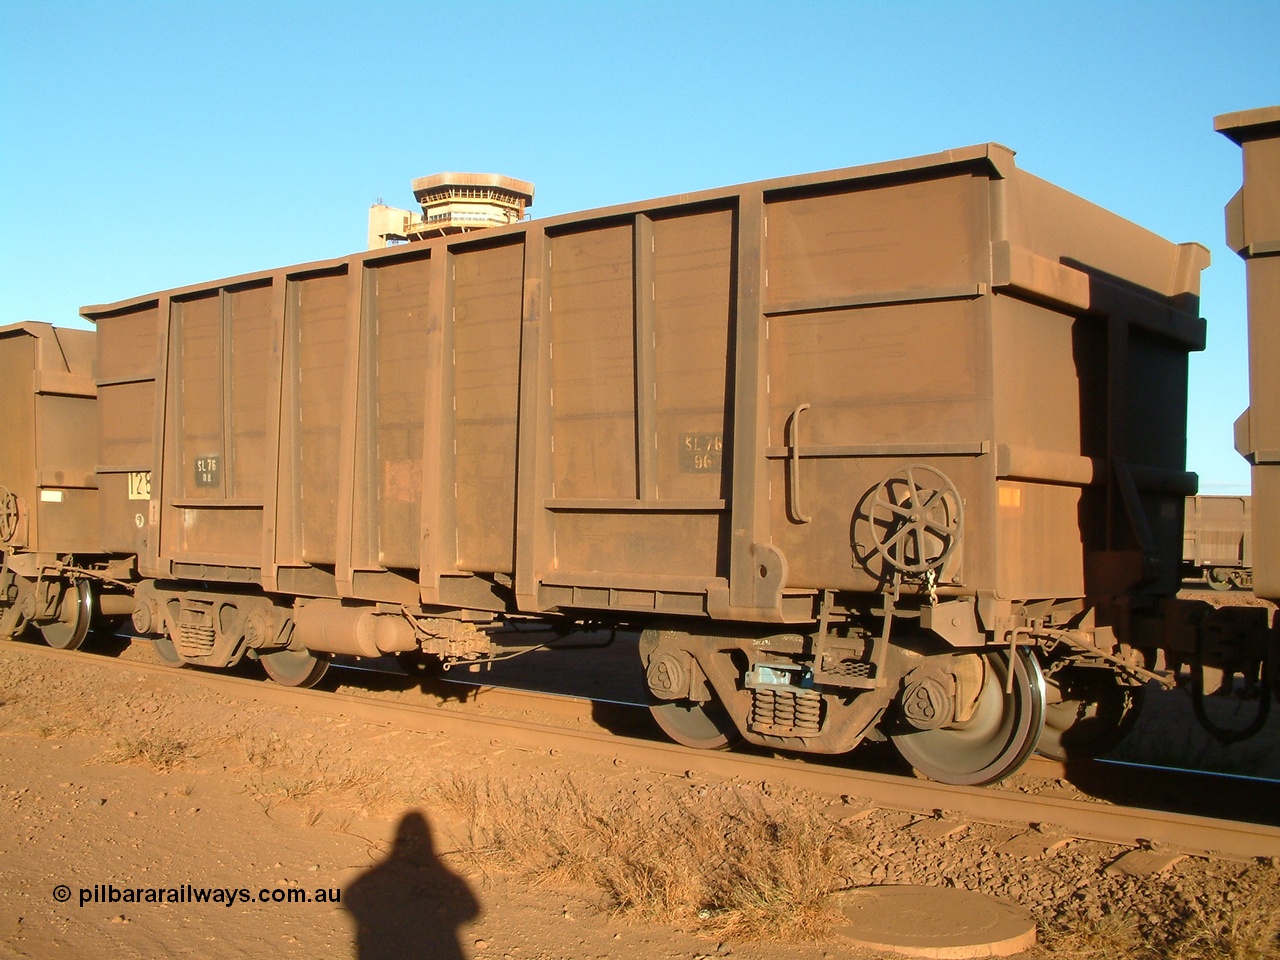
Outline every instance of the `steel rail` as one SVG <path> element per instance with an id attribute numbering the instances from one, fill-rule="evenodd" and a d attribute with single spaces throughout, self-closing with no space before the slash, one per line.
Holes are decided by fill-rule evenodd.
<path id="1" fill-rule="evenodd" d="M 626 700 L 593 698 L 563 693 L 552 693 L 525 688 L 443 676 L 433 678 L 438 689 L 428 689 L 411 675 L 393 669 L 336 662 L 330 665 L 330 671 L 350 671 L 354 673 L 409 681 L 418 686 L 423 696 L 439 703 L 478 703 L 490 707 L 513 709 L 528 709 L 532 703 L 540 711 L 557 718 L 576 720 L 591 724 L 602 731 L 607 731 L 608 727 L 593 718 L 593 711 L 601 705 L 620 711 L 635 711 L 637 716 L 649 720 L 648 705 Z M 1017 771 L 1048 779 L 1064 779 L 1071 773 L 1066 762 L 1033 754 Z M 824 764 L 823 754 L 796 754 L 795 759 L 811 764 Z M 439 692 L 446 684 L 468 692 L 461 697 L 452 697 Z M 1095 761 L 1073 761 L 1074 767 Z M 664 733 L 660 742 L 668 743 Z"/>
<path id="2" fill-rule="evenodd" d="M 391 726 L 416 732 L 501 740 L 504 744 L 544 753 L 552 746 L 588 755 L 615 758 L 624 751 L 629 760 L 656 772 L 681 776 L 696 774 L 777 782 L 831 797 L 859 798 L 881 808 L 929 816 L 945 814 L 990 824 L 1035 825 L 1045 832 L 1132 847 L 1153 846 L 1194 855 L 1247 859 L 1280 856 L 1280 827 L 1011 792 L 992 787 L 957 786 L 865 771 L 819 767 L 797 760 L 695 750 L 678 745 L 463 712 L 458 710 L 320 690 L 306 690 L 212 672 L 182 671 L 182 683 L 195 682 L 249 701 L 339 714 L 377 726 Z M 178 679 L 174 667 L 21 643 L 5 643 L 0 649 L 36 659 L 103 664 Z M 550 694 L 521 695 L 526 702 L 562 700 Z"/>

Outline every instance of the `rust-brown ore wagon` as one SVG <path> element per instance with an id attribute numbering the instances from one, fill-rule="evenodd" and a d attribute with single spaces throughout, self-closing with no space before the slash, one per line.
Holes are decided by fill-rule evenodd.
<path id="1" fill-rule="evenodd" d="M 884 733 L 926 775 L 964 783 L 999 779 L 1033 751 L 1048 713 L 1047 748 L 1119 723 L 1129 686 L 1145 680 L 1140 615 L 1178 587 L 1184 497 L 1196 489 L 1184 465 L 1187 353 L 1204 345 L 1197 295 L 1204 248 L 1173 244 L 1018 169 L 1008 148 L 989 144 L 920 158 L 739 186 L 534 221 L 202 284 L 84 310 L 98 328 L 103 547 L 139 556 L 138 626 L 170 660 L 221 666 L 252 655 L 284 683 L 313 683 L 329 655 L 419 651 L 453 660 L 482 658 L 494 614 L 524 614 L 635 625 L 658 719 L 677 740 L 710 747 L 737 738 L 800 751 L 839 752 Z"/>
<path id="2" fill-rule="evenodd" d="M 1280 603 L 1280 373 L 1280 239 L 1280 105 L 1216 116 L 1214 127 L 1241 147 L 1243 156 L 1243 186 L 1226 206 L 1227 243 L 1246 261 L 1248 316 L 1250 405 L 1235 424 L 1236 449 L 1251 462 L 1254 594 Z M 1280 621 L 1276 621 L 1269 655 L 1273 696 L 1280 698 Z"/>
<path id="3" fill-rule="evenodd" d="M 1249 589 L 1252 585 L 1252 542 L 1251 501 L 1249 496 L 1196 496 L 1186 499 L 1183 550 L 1183 579 L 1202 579 L 1216 590 Z"/>
<path id="4" fill-rule="evenodd" d="M 104 612 L 127 615 L 132 608 L 132 599 L 114 588 L 109 571 L 127 577 L 132 563 L 115 569 L 103 555 L 98 528 L 96 389 L 94 379 L 94 335 L 92 331 L 55 328 L 46 323 L 26 322 L 0 328 L 0 484 L 0 626 L 0 637 L 13 637 L 32 624 L 52 647 L 76 648 L 84 639 L 95 616 Z"/>

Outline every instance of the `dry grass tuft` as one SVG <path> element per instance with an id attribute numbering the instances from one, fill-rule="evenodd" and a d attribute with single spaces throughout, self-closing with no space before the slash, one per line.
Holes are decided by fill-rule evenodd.
<path id="1" fill-rule="evenodd" d="M 386 790 L 387 770 L 358 756 L 343 752 L 341 745 L 292 740 L 251 731 L 240 736 L 246 759 L 253 770 L 246 782 L 262 797 L 274 801 L 312 801 L 311 806 L 316 807 L 315 799 L 331 800 L 338 798 L 367 807 L 375 807 L 383 802 Z"/>
<path id="2" fill-rule="evenodd" d="M 823 937 L 844 920 L 831 904 L 830 894 L 867 882 L 869 864 L 881 857 L 856 830 L 797 804 L 787 804 L 745 790 L 698 790 L 641 796 L 589 792 L 562 781 L 495 782 L 463 774 L 437 787 L 433 798 L 466 821 L 468 832 L 457 855 L 479 869 L 514 873 L 531 882 L 590 886 L 601 893 L 609 909 L 632 919 L 680 925 L 723 938 L 796 941 Z M 1056 921 L 1042 916 L 1041 943 L 1034 955 L 1062 960 L 1280 960 L 1280 870 L 1259 864 L 1208 888 L 1158 883 L 1133 890 L 1134 899 L 1111 902 L 1118 911 L 1096 918 L 1063 910 Z"/>
<path id="3" fill-rule="evenodd" d="M 36 735 L 43 739 L 63 739 L 71 737 L 80 732 L 80 728 L 75 722 L 64 720 L 53 719 L 36 723 L 33 729 Z"/>
<path id="4" fill-rule="evenodd" d="M 1159 954 L 1174 960 L 1277 960 L 1280 956 L 1280 889 L 1273 887 L 1255 889 L 1250 893 L 1233 901 L 1225 915 L 1211 918 L 1195 913 L 1161 948 Z"/>
<path id="5" fill-rule="evenodd" d="M 1280 960 L 1280 887 L 1262 886 L 1231 899 L 1223 908 L 1208 914 L 1188 904 L 1180 916 L 1173 918 L 1142 917 L 1140 910 L 1111 916 L 1096 922 L 1079 922 L 1067 928 L 1042 933 L 1039 953 L 1060 960 Z"/>
<path id="6" fill-rule="evenodd" d="M 629 796 L 595 800 L 569 783 L 520 787 L 457 776 L 439 790 L 439 798 L 465 817 L 470 826 L 470 844 L 463 856 L 480 866 L 512 870 L 535 882 L 586 883 L 601 891 L 614 911 L 639 919 L 681 923 L 726 937 L 796 940 L 822 935 L 836 918 L 824 905 L 828 895 L 850 885 L 846 872 L 861 854 L 844 828 L 800 808 L 774 814 L 760 802 L 737 793 L 697 798 L 668 796 L 653 804 L 637 805 Z"/>
<path id="7" fill-rule="evenodd" d="M 1067 929 L 1046 934 L 1043 928 L 1039 931 L 1039 943 L 1037 953 L 1063 960 L 1133 960 L 1138 957 L 1141 946 L 1141 937 L 1136 923 L 1118 916 L 1110 916 L 1099 921 L 1078 923 Z"/>
<path id="8" fill-rule="evenodd" d="M 161 772 L 167 772 L 184 762 L 189 757 L 189 744 L 185 741 L 159 735 L 145 735 L 116 741 L 115 747 L 102 758 L 108 762 L 139 762 L 148 764 L 154 769 Z"/>

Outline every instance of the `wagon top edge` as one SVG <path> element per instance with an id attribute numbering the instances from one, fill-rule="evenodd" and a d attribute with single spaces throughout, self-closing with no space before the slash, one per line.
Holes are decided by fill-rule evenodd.
<path id="1" fill-rule="evenodd" d="M 1178 246 L 1100 206 L 1016 167 L 1014 150 L 994 141 L 924 155 L 770 179 L 578 211 L 488 228 L 479 232 L 396 245 L 381 249 L 357 251 L 337 257 L 276 267 L 218 279 L 211 279 L 127 298 L 81 307 L 81 316 L 90 322 L 156 305 L 163 299 L 195 298 L 218 288 L 272 283 L 275 279 L 350 269 L 353 265 L 429 256 L 432 249 L 451 249 L 458 246 L 515 242 L 530 229 L 550 233 L 643 214 L 660 215 L 682 208 L 701 206 L 728 208 L 754 195 L 767 204 L 812 191 L 819 194 L 857 185 L 875 187 L 885 183 L 953 175 L 960 171 L 994 180 L 1042 184 L 1044 188 L 1079 205 L 1076 209 L 1091 208 L 1118 223 L 1129 223 L 1131 227 L 1173 247 Z"/>
<path id="2" fill-rule="evenodd" d="M 702 203 L 728 202 L 744 193 L 758 191 L 766 193 L 920 172 L 931 169 L 985 163 L 993 179 L 1003 179 L 1015 168 L 1014 151 L 998 143 L 990 142 L 920 156 L 758 181 L 567 213 L 484 230 L 481 236 L 485 242 L 520 232 L 532 226 L 551 230 L 560 225 L 619 217 L 645 210 L 658 210 Z M 128 298 L 83 306 L 80 315 L 91 322 L 116 313 L 129 312 L 165 297 L 181 296 L 219 286 L 235 285 L 265 280 L 283 272 L 290 274 L 338 269 L 349 262 L 409 255 L 441 241 L 422 241 L 373 251 L 359 251 L 348 255 L 279 268 L 267 269 L 220 279 L 203 281 Z M 477 236 L 447 237 L 447 243 L 476 242 Z"/>
<path id="3" fill-rule="evenodd" d="M 22 335 L 27 335 L 38 338 L 53 335 L 54 325 L 45 321 L 26 320 L 0 327 L 0 338 L 5 338 Z"/>
<path id="4" fill-rule="evenodd" d="M 1214 130 L 1224 135 L 1239 145 L 1249 140 L 1280 135 L 1280 105 L 1276 105 L 1222 114 L 1214 118 Z"/>

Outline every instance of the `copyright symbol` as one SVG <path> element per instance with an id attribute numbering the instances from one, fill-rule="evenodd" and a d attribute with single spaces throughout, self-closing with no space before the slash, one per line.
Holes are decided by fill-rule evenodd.
<path id="1" fill-rule="evenodd" d="M 53 889 L 53 896 L 56 901 L 61 902 L 67 902 L 71 897 L 71 890 L 68 885 L 60 884 Z"/>

